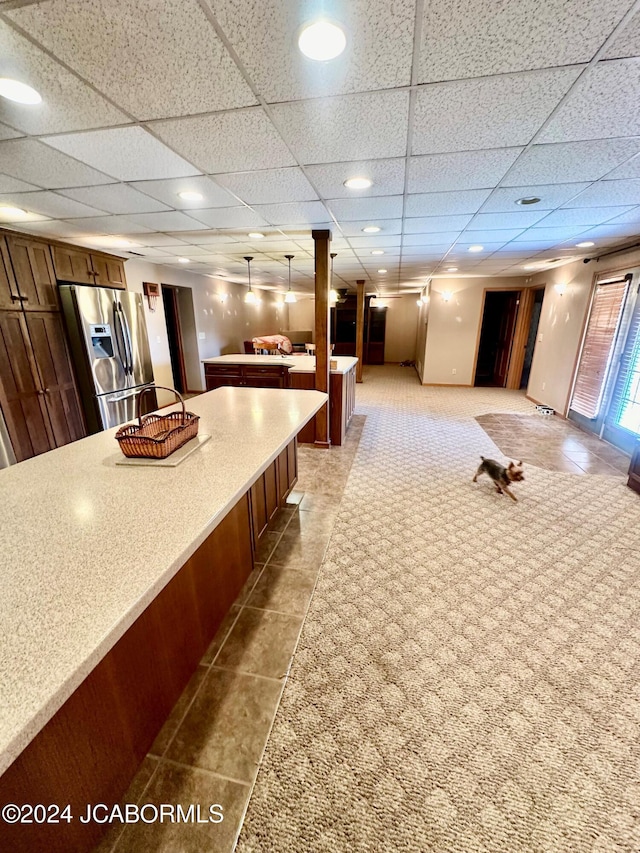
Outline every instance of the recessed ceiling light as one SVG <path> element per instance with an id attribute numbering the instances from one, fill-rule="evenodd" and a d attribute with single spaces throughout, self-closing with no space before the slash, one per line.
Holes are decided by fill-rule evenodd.
<path id="1" fill-rule="evenodd" d="M 365 233 L 377 233 L 381 231 L 381 229 L 379 226 L 375 226 L 371 225 L 373 226 L 367 226 L 361 229 Z"/>
<path id="2" fill-rule="evenodd" d="M 260 239 L 264 238 L 264 234 L 260 232 L 250 232 L 248 235 L 249 238 L 256 239 Z"/>
<path id="3" fill-rule="evenodd" d="M 592 247 L 596 244 L 594 242 L 586 241 L 576 244 L 576 247 L 581 248 L 587 248 Z"/>
<path id="4" fill-rule="evenodd" d="M 458 268 L 456 267 L 451 267 L 446 269 L 447 272 L 454 272 L 458 271 Z"/>
<path id="5" fill-rule="evenodd" d="M 484 246 L 477 244 L 479 245 L 473 245 L 468 248 L 469 253 L 470 252 L 480 252 L 484 250 Z"/>
<path id="6" fill-rule="evenodd" d="M 28 217 L 28 212 L 22 209 L 16 207 L 8 206 L 2 206 L 0 209 L 0 217 L 7 218 L 20 219 Z"/>
<path id="7" fill-rule="evenodd" d="M 540 202 L 541 201 L 540 197 L 532 196 L 530 197 L 524 197 L 516 200 L 515 204 L 524 205 L 532 205 Z"/>
<path id="8" fill-rule="evenodd" d="M 304 28 L 301 33 L 298 40 L 298 46 L 301 52 L 310 59 L 318 61 L 327 61 L 335 58 L 343 52 L 346 46 L 346 37 L 344 31 L 338 26 L 327 21 L 319 21 Z"/>
<path id="9" fill-rule="evenodd" d="M 201 201 L 203 198 L 202 194 L 194 191 L 185 191 L 178 193 L 179 198 L 180 198 L 186 201 Z"/>
<path id="10" fill-rule="evenodd" d="M 380 274 L 382 274 L 387 273 L 387 269 L 379 269 L 376 271 Z"/>
<path id="11" fill-rule="evenodd" d="M 382 255 L 384 254 L 384 250 L 379 249 L 377 250 L 373 250 L 371 251 L 371 255 Z"/>
<path id="12" fill-rule="evenodd" d="M 26 84 L 19 81 L 8 78 L 0 78 L 0 96 L 17 103 L 28 105 L 33 105 L 41 103 L 42 98 L 36 90 Z"/>
<path id="13" fill-rule="evenodd" d="M 366 189 L 372 186 L 373 183 L 371 179 L 361 176 L 355 176 L 344 181 L 344 186 L 350 189 L 360 190 L 361 189 Z"/>
<path id="14" fill-rule="evenodd" d="M 179 263 L 184 264 L 190 263 L 190 259 L 185 257 L 180 257 L 177 259 Z"/>

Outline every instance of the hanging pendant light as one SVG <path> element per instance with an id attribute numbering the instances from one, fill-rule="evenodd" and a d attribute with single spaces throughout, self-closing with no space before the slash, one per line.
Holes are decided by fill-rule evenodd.
<path id="1" fill-rule="evenodd" d="M 291 260 L 295 257 L 292 255 L 285 255 L 285 257 L 288 261 L 289 269 L 289 287 L 284 299 L 284 302 L 289 304 L 297 302 L 297 298 L 291 289 Z"/>
<path id="2" fill-rule="evenodd" d="M 256 304 L 258 300 L 252 290 L 251 283 L 250 261 L 254 260 L 252 256 L 244 256 L 244 260 L 246 260 L 248 265 L 248 273 L 249 289 L 244 298 L 245 303 L 252 304 Z"/>
<path id="3" fill-rule="evenodd" d="M 330 253 L 331 263 L 330 278 L 330 282 L 329 303 L 335 305 L 338 299 L 338 295 L 337 291 L 333 287 L 333 273 L 334 259 L 337 255 L 337 253 Z"/>

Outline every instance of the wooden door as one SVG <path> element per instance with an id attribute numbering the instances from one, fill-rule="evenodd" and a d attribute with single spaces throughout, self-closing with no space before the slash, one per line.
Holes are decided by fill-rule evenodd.
<path id="1" fill-rule="evenodd" d="M 124 270 L 124 262 L 117 258 L 111 258 L 101 255 L 91 254 L 91 262 L 94 273 L 95 271 L 94 282 L 96 285 L 126 290 L 126 282 Z"/>
<path id="2" fill-rule="evenodd" d="M 53 258 L 56 276 L 58 280 L 86 284 L 94 284 L 95 274 L 92 266 L 90 253 L 80 250 L 73 249 L 69 247 L 53 246 Z"/>
<path id="3" fill-rule="evenodd" d="M 42 387 L 33 355 L 24 314 L 20 311 L 0 312 L 0 401 L 16 458 L 18 462 L 53 448 L 55 443 L 49 420 Z"/>
<path id="4" fill-rule="evenodd" d="M 22 237 L 7 237 L 7 243 L 22 305 L 24 311 L 59 310 L 57 286 L 49 245 Z"/>
<path id="5" fill-rule="evenodd" d="M 14 310 L 20 307 L 20 300 L 6 241 L 5 236 L 0 236 L 0 310 Z"/>
<path id="6" fill-rule="evenodd" d="M 508 373 L 515 327 L 520 299 L 520 292 L 508 293 L 501 317 L 494 368 L 493 386 L 505 387 Z"/>
<path id="7" fill-rule="evenodd" d="M 27 328 L 44 394 L 44 398 L 56 447 L 61 446 L 85 436 L 86 431 L 72 366 L 66 343 L 62 319 L 60 313 L 34 312 L 26 316 Z"/>

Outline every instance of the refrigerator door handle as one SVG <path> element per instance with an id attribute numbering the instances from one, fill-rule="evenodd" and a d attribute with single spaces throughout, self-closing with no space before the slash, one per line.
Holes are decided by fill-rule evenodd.
<path id="1" fill-rule="evenodd" d="M 129 370 L 127 354 L 124 338 L 124 332 L 121 319 L 119 312 L 120 307 L 118 302 L 114 300 L 113 306 L 114 326 L 116 346 L 118 357 L 122 365 L 126 378 L 129 374 Z"/>
<path id="2" fill-rule="evenodd" d="M 122 305 L 119 303 L 125 338 L 125 348 L 127 348 L 129 368 L 129 374 L 133 377 L 133 345 L 128 321 Z"/>

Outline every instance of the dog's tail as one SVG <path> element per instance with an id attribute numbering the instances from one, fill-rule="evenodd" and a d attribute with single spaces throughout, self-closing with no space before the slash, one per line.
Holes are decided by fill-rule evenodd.
<path id="1" fill-rule="evenodd" d="M 480 456 L 480 457 L 483 462 L 486 461 L 484 456 Z"/>

